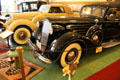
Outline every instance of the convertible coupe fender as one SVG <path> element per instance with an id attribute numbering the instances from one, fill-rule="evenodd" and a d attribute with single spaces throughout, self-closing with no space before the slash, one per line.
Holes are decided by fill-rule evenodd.
<path id="1" fill-rule="evenodd" d="M 10 26 L 6 28 L 9 30 L 14 31 L 18 26 L 23 25 L 27 26 L 32 30 L 33 30 L 38 26 L 32 22 L 33 21 L 22 19 L 14 21 L 11 25 L 10 23 Z"/>

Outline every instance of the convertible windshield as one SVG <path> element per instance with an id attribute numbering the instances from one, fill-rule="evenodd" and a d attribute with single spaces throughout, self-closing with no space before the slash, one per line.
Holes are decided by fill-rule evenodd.
<path id="1" fill-rule="evenodd" d="M 99 7 L 85 7 L 82 9 L 81 16 L 92 16 L 103 17 L 105 12 L 105 8 Z"/>
<path id="2" fill-rule="evenodd" d="M 50 7 L 50 5 L 42 5 L 39 10 L 41 12 L 48 12 Z"/>

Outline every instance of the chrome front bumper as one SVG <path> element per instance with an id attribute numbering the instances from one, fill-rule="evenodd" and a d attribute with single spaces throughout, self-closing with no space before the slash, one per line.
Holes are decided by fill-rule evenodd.
<path id="1" fill-rule="evenodd" d="M 50 59 L 46 58 L 42 55 L 42 51 L 38 50 L 37 49 L 35 45 L 34 45 L 30 39 L 28 39 L 27 43 L 33 51 L 39 60 L 44 63 L 51 64 L 52 62 Z"/>

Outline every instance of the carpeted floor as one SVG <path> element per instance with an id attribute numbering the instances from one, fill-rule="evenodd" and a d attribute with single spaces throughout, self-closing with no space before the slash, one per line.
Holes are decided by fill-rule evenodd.
<path id="1" fill-rule="evenodd" d="M 97 72 L 101 70 L 107 66 L 111 64 L 117 60 L 120 59 L 120 45 L 117 46 L 112 48 L 104 49 L 102 53 L 98 54 L 93 53 L 89 52 L 88 53 L 85 57 L 84 55 L 83 58 L 82 57 L 78 66 L 78 68 L 74 76 L 72 76 L 72 80 L 83 80 L 87 78 Z M 68 80 L 68 78 L 67 77 L 63 77 L 62 74 L 62 69 L 56 64 L 58 63 L 49 64 L 45 64 L 41 63 L 38 59 L 33 58 L 33 56 L 32 51 L 28 50 L 24 50 L 23 54 L 24 58 L 28 59 L 28 60 L 32 61 L 37 64 L 42 66 L 46 68 L 31 79 L 32 80 Z M 30 48 L 29 47 L 25 45 L 23 45 L 24 49 L 28 48 L 26 49 Z"/>
<path id="2" fill-rule="evenodd" d="M 112 48 L 104 49 L 102 53 L 98 54 L 93 53 L 89 52 L 86 56 L 83 56 L 83 59 L 82 57 L 78 66 L 78 68 L 74 76 L 72 76 L 72 80 L 83 80 L 97 72 L 109 65 L 116 61 L 116 60 L 120 59 L 120 45 L 117 46 Z M 38 59 L 34 59 L 32 55 L 31 51 L 24 51 L 24 57 L 36 63 L 45 67 L 46 67 L 45 70 L 44 70 L 30 80 L 68 80 L 68 78 L 67 77 L 63 77 L 62 74 L 61 68 L 55 63 L 51 64 L 44 64 L 40 62 L 39 61 Z M 24 46 L 24 48 L 29 48 L 26 46 Z"/>
<path id="3" fill-rule="evenodd" d="M 11 63 L 8 61 L 9 57 L 10 56 L 5 55 L 3 56 L 1 56 L 0 59 L 0 80 L 22 80 L 22 76 L 20 72 L 21 72 L 21 69 L 16 69 L 15 66 L 15 62 Z M 45 68 L 39 65 L 37 65 L 32 62 L 25 59 L 23 59 L 24 65 L 24 69 L 26 77 L 26 80 L 28 80 L 32 78 L 34 76 L 40 72 Z"/>
<path id="4" fill-rule="evenodd" d="M 0 54 L 3 54 L 8 51 L 9 47 L 4 43 L 0 41 Z"/>
<path id="5" fill-rule="evenodd" d="M 116 61 L 106 67 L 101 70 L 97 72 L 91 76 L 85 79 L 86 80 L 120 80 L 120 59 Z"/>

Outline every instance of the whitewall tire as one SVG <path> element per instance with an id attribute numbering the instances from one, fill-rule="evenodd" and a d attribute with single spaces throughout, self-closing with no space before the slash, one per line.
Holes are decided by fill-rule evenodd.
<path id="1" fill-rule="evenodd" d="M 80 44 L 78 43 L 72 43 L 70 44 L 66 47 L 64 49 L 61 55 L 60 61 L 60 65 L 63 67 L 64 67 L 72 63 L 79 63 L 79 60 L 81 56 L 82 52 L 82 48 Z"/>
<path id="2" fill-rule="evenodd" d="M 26 43 L 28 38 L 31 38 L 31 34 L 30 30 L 24 27 L 23 27 L 16 29 L 13 35 L 13 40 L 18 44 L 25 44 Z"/>

